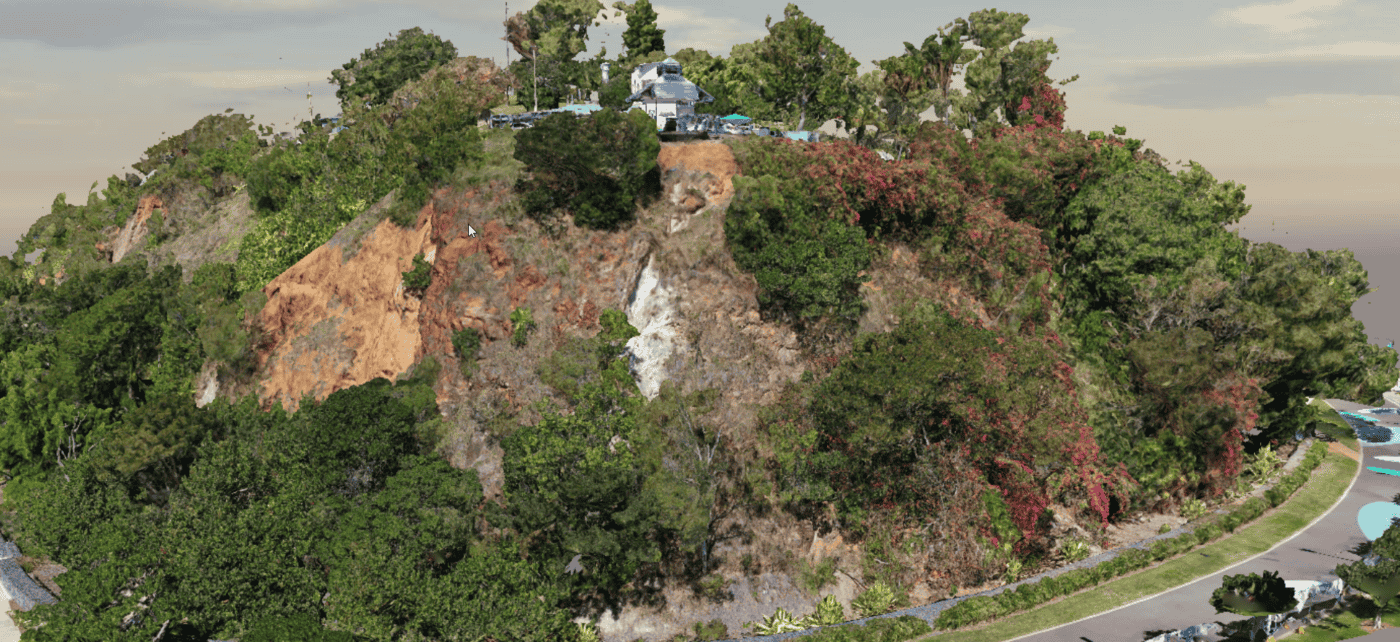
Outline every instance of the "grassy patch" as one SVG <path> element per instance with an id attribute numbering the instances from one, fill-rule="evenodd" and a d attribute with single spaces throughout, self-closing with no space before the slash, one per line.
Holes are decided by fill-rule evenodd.
<path id="1" fill-rule="evenodd" d="M 1313 625 L 1303 627 L 1303 631 L 1288 638 L 1297 642 L 1330 642 L 1369 635 L 1368 631 L 1359 626 L 1363 623 L 1369 625 L 1374 622 L 1376 608 L 1370 599 L 1356 596 L 1346 602 L 1344 608 L 1336 613 L 1325 618 Z M 1400 626 L 1400 614 L 1391 608 L 1389 613 L 1382 615 L 1382 621 L 1386 628 Z"/>
<path id="2" fill-rule="evenodd" d="M 1098 614 L 1137 600 L 1170 590 L 1200 577 L 1216 573 L 1241 560 L 1265 551 L 1304 527 L 1329 508 L 1342 496 L 1357 471 L 1358 462 L 1332 452 L 1294 496 L 1275 510 L 1230 536 L 1131 575 L 1087 589 L 1071 596 L 975 629 L 945 632 L 937 635 L 938 642 L 995 642 L 1014 638 Z M 1195 623 L 1183 622 L 1183 627 Z"/>
<path id="3" fill-rule="evenodd" d="M 810 564 L 805 559 L 799 560 L 799 567 L 798 582 L 807 593 L 814 596 L 825 586 L 835 584 L 836 559 L 828 558 L 817 564 Z"/>

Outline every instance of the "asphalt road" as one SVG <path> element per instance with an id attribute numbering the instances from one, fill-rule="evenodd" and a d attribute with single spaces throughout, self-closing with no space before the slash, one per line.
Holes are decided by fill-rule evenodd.
<path id="1" fill-rule="evenodd" d="M 1228 613 L 1217 614 L 1209 604 L 1211 593 L 1222 584 L 1222 576 L 1277 571 L 1284 580 L 1335 580 L 1334 566 L 1359 559 L 1347 551 L 1368 539 L 1362 532 L 1357 516 L 1362 507 L 1373 502 L 1390 502 L 1400 490 L 1400 477 L 1367 470 L 1371 466 L 1400 470 L 1400 464 L 1376 459 L 1380 456 L 1400 457 L 1400 445 L 1373 445 L 1361 440 L 1362 454 L 1361 466 L 1355 481 L 1339 503 L 1309 526 L 1269 550 L 1250 559 L 1241 560 L 1225 570 L 1144 600 L 1079 621 L 1018 638 L 1021 642 L 1140 642 L 1161 633 L 1209 622 L 1229 623 L 1247 618 Z M 1367 407 L 1329 399 L 1335 409 L 1352 411 Z M 1389 420 L 1383 424 L 1400 428 L 1400 422 Z"/>

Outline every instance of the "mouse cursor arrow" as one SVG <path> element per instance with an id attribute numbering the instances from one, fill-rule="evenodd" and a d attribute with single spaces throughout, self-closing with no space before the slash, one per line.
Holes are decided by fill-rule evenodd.
<path id="1" fill-rule="evenodd" d="M 477 236 L 477 232 L 469 225 L 468 227 L 469 237 L 473 237 L 473 238 Z"/>

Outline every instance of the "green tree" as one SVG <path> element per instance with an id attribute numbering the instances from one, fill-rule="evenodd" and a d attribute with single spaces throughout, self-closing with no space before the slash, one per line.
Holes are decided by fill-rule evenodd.
<path id="1" fill-rule="evenodd" d="M 736 196 L 724 221 L 726 238 L 737 265 L 755 276 L 760 288 L 759 302 L 768 310 L 788 315 L 800 324 L 825 316 L 853 322 L 864 309 L 858 292 L 860 284 L 869 279 L 860 273 L 870 265 L 870 249 L 863 229 L 840 218 L 827 215 L 817 205 L 814 198 L 797 183 L 785 183 L 769 174 L 755 178 L 735 176 Z"/>
<path id="2" fill-rule="evenodd" d="M 354 104 L 385 105 L 396 90 L 434 68 L 456 58 L 457 50 L 451 43 L 435 35 L 426 33 L 419 27 L 402 30 L 394 37 L 381 42 L 375 49 L 365 49 L 361 57 L 353 58 L 338 70 L 332 70 L 329 82 L 338 86 L 336 94 L 344 111 Z"/>
<path id="3" fill-rule="evenodd" d="M 612 5 L 620 12 L 616 16 L 625 14 L 628 27 L 622 36 L 625 49 L 624 54 L 627 59 L 634 59 L 652 52 L 665 52 L 664 31 L 656 27 L 657 15 L 649 0 L 637 0 L 631 3 L 619 0 Z"/>
<path id="4" fill-rule="evenodd" d="M 1228 575 L 1223 578 L 1222 585 L 1213 592 L 1210 603 L 1217 613 L 1229 612 L 1240 615 L 1253 616 L 1283 613 L 1293 610 L 1297 605 L 1293 590 L 1287 587 L 1284 580 L 1275 571 L 1265 571 L 1262 576 L 1255 574 Z"/>
<path id="5" fill-rule="evenodd" d="M 1266 397 L 1260 410 L 1261 442 L 1293 434 L 1311 419 L 1304 398 L 1347 392 L 1360 399 L 1376 400 L 1396 379 L 1395 354 L 1368 343 L 1362 323 L 1350 315 L 1351 305 L 1370 290 L 1366 271 L 1348 250 L 1292 252 L 1274 244 L 1253 245 L 1247 257 L 1248 277 L 1240 277 L 1239 295 L 1242 300 L 1220 326 L 1222 332 L 1250 330 L 1236 353 L 1236 359 L 1249 364 L 1251 355 L 1281 353 L 1287 357 L 1255 365 Z"/>
<path id="6" fill-rule="evenodd" d="M 1024 14 L 989 9 L 975 12 L 966 19 L 960 18 L 941 29 L 936 44 L 928 39 L 918 51 L 930 78 L 938 82 L 944 96 L 953 105 L 949 121 L 960 129 L 972 130 L 979 137 L 1011 122 L 1011 113 L 1024 97 L 1033 95 L 1050 63 L 1048 56 L 1059 51 L 1052 39 L 1020 42 L 1012 49 L 1011 44 L 1024 36 L 1022 29 L 1030 18 Z M 964 83 L 967 88 L 967 95 L 948 95 L 947 82 L 957 65 L 965 64 Z M 980 48 L 975 54 L 962 48 L 962 43 L 972 43 Z M 913 54 L 915 49 L 906 42 L 906 50 Z M 1061 83 L 1072 82 L 1077 76 Z"/>
<path id="7" fill-rule="evenodd" d="M 856 144 L 868 147 L 878 147 L 889 134 L 888 128 L 882 126 L 885 116 L 880 104 L 880 95 L 886 91 L 884 83 L 886 72 L 878 68 L 858 77 L 846 85 L 847 101 L 847 108 L 837 119 L 837 124 Z"/>
<path id="8" fill-rule="evenodd" d="M 638 109 L 624 116 L 607 109 L 583 119 L 567 113 L 552 115 L 517 135 L 514 157 L 523 163 L 532 176 L 516 185 L 525 195 L 526 210 L 542 220 L 559 208 L 568 207 L 576 225 L 597 229 L 612 229 L 630 221 L 639 203 L 651 202 L 660 192 L 660 184 L 656 156 L 660 148 L 653 121 Z"/>
<path id="9" fill-rule="evenodd" d="M 142 159 L 132 164 L 133 168 L 148 175 L 148 181 L 137 190 L 142 194 L 170 192 L 182 181 L 202 185 L 211 191 L 215 197 L 227 196 L 246 179 L 252 157 L 263 146 L 257 140 L 252 119 L 241 114 L 224 113 L 205 116 L 187 131 L 166 139 L 147 149 Z"/>
<path id="10" fill-rule="evenodd" d="M 527 11 L 508 18 L 505 23 L 507 34 L 505 38 L 521 56 L 528 60 L 545 59 L 561 62 L 571 61 L 586 48 L 588 26 L 598 26 L 601 13 L 605 11 L 605 5 L 599 0 L 542 0 Z"/>
<path id="11" fill-rule="evenodd" d="M 825 28 L 804 15 L 796 4 L 787 4 L 782 21 L 774 24 L 770 16 L 764 21 L 769 34 L 758 43 L 757 57 L 761 62 L 760 80 L 757 86 L 758 92 L 771 106 L 772 114 L 797 130 L 803 130 L 809 118 L 818 125 L 846 110 L 845 85 L 853 79 L 859 63 L 825 34 Z"/>
<path id="12" fill-rule="evenodd" d="M 332 525 L 317 502 L 324 499 L 298 481 L 305 473 L 264 460 L 271 458 L 270 436 L 260 442 L 219 441 L 201 450 L 200 459 L 170 498 L 168 518 L 162 520 L 161 537 L 142 548 L 158 556 L 162 572 L 152 583 L 151 592 L 160 594 L 162 610 L 220 637 L 240 634 L 261 617 L 288 617 L 307 612 L 308 605 L 318 604 L 325 589 L 325 578 L 305 567 L 306 557 Z"/>
<path id="13" fill-rule="evenodd" d="M 950 109 L 953 97 L 960 94 L 950 95 L 949 90 L 953 76 L 964 65 L 976 58 L 977 52 L 964 50 L 965 25 L 954 23 L 938 29 L 938 34 L 928 36 L 919 48 L 908 42 L 904 43 L 907 54 L 919 62 L 924 76 L 932 87 L 939 90 L 942 100 L 936 102 L 938 116 L 944 119 L 945 124 L 950 124 Z"/>
<path id="14" fill-rule="evenodd" d="M 626 99 L 631 96 L 630 74 L 619 73 L 610 77 L 608 83 L 599 90 L 599 104 L 604 107 L 621 111 L 631 107 Z"/>
<path id="15" fill-rule="evenodd" d="M 1243 272 L 1246 242 L 1224 228 L 1240 219 L 1250 208 L 1242 202 L 1244 188 L 1231 182 L 1219 184 L 1198 164 L 1177 175 L 1150 164 L 1137 164 L 1127 172 L 1111 176 L 1080 191 L 1065 209 L 1065 225 L 1070 231 L 1087 230 L 1074 238 L 1063 268 L 1073 294 L 1067 297 L 1067 312 L 1078 314 L 1087 309 L 1111 309 L 1121 316 L 1134 305 L 1134 286 L 1155 275 L 1158 290 L 1167 291 L 1181 287 L 1186 269 L 1209 255 L 1229 280 Z"/>
<path id="16" fill-rule="evenodd" d="M 198 408 L 187 394 L 168 394 L 152 399 L 127 413 L 97 454 L 100 464 L 118 480 L 123 481 L 134 502 L 163 506 L 170 493 L 177 488 L 197 459 L 198 449 L 203 443 L 223 437 L 223 427 L 215 416 Z"/>
<path id="17" fill-rule="evenodd" d="M 954 407 L 963 394 L 977 394 L 986 362 L 980 353 L 995 344 L 992 333 L 967 326 L 943 313 L 922 309 L 917 315 L 907 315 L 893 333 L 859 337 L 853 355 L 844 360 L 813 396 L 808 412 L 815 429 L 813 451 L 801 476 L 837 492 L 834 498 L 845 515 L 855 515 L 859 508 L 880 502 L 896 504 L 918 504 L 923 493 L 913 481 L 922 451 L 939 442 L 973 440 L 967 420 Z"/>
<path id="18" fill-rule="evenodd" d="M 923 63 L 910 55 L 901 55 L 875 62 L 883 75 L 883 83 L 879 95 L 881 117 L 877 122 L 882 137 L 895 139 L 899 152 L 898 157 L 902 159 L 908 148 L 908 141 L 919 122 L 919 116 L 935 103 L 935 92 L 929 88 Z"/>
<path id="19" fill-rule="evenodd" d="M 1349 585 L 1367 593 L 1375 604 L 1377 609 L 1373 627 L 1378 629 L 1382 627 L 1382 615 L 1388 605 L 1400 592 L 1400 561 L 1392 559 L 1383 559 L 1372 565 L 1363 560 L 1350 564 L 1337 565 L 1334 570 L 1337 576 Z"/>
<path id="20" fill-rule="evenodd" d="M 420 596 L 418 610 L 413 616 L 412 625 L 428 639 L 449 639 L 451 635 L 466 631 L 500 640 L 569 640 L 577 629 L 565 607 L 569 596 L 568 582 L 561 580 L 561 565 L 550 559 L 542 560 L 529 554 L 529 549 L 520 538 L 508 538 L 497 541 L 482 541 L 473 546 L 471 552 L 446 575 L 428 580 L 414 590 Z"/>
<path id="21" fill-rule="evenodd" d="M 457 470 L 439 457 L 409 457 L 400 471 L 385 481 L 384 488 L 360 503 L 333 496 L 326 499 L 337 515 L 334 533 L 312 553 L 327 570 L 327 619 L 336 621 L 342 630 L 360 631 L 374 639 L 392 639 L 418 626 L 413 622 L 427 605 L 421 601 L 423 584 L 442 578 L 470 554 L 477 505 L 482 501 L 482 491 L 475 470 Z"/>
<path id="22" fill-rule="evenodd" d="M 521 426 L 503 440 L 505 481 L 504 486 L 511 526 L 528 541 L 532 557 L 547 562 L 550 574 L 564 574 L 567 565 L 576 559 L 584 570 L 571 578 L 576 597 L 591 593 L 613 602 L 624 584 L 633 580 L 642 564 L 660 561 L 660 549 L 654 538 L 662 517 L 654 500 L 643 492 L 646 473 L 639 449 L 636 411 L 640 403 L 635 392 L 625 393 L 591 385 L 572 415 L 547 414 L 536 426 Z"/>
<path id="23" fill-rule="evenodd" d="M 682 64 L 683 73 L 686 78 L 715 97 L 714 101 L 695 105 L 696 113 L 721 116 L 736 113 L 752 116 L 729 91 L 726 84 L 730 59 L 711 55 L 708 51 L 686 48 L 675 53 L 672 57 Z"/>
<path id="24" fill-rule="evenodd" d="M 646 460 L 662 463 L 646 482 L 648 492 L 657 495 L 664 514 L 669 516 L 666 525 L 678 534 L 680 543 L 691 552 L 699 549 L 703 574 L 709 575 L 710 552 L 715 524 L 725 515 L 724 476 L 730 455 L 728 441 L 718 426 L 705 418 L 713 410 L 719 390 L 708 389 L 685 395 L 680 393 L 672 382 L 665 382 L 657 395 L 641 410 L 640 423 L 652 432 L 648 438 L 640 441 Z"/>

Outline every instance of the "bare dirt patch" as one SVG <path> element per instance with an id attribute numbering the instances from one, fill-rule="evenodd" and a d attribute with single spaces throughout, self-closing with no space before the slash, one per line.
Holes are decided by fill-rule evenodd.
<path id="1" fill-rule="evenodd" d="M 412 367 L 420 344 L 418 326 L 419 298 L 404 293 L 401 274 L 411 268 L 413 256 L 421 252 L 431 258 L 435 251 L 430 239 L 431 215 L 409 231 L 388 220 L 381 221 L 363 240 L 357 253 L 343 261 L 341 248 L 329 244 L 321 246 L 272 281 L 262 290 L 269 298 L 259 317 L 273 347 L 259 354 L 262 405 L 279 402 L 293 411 L 304 394 L 311 394 L 319 400 L 334 392 L 382 377 L 392 379 Z"/>

